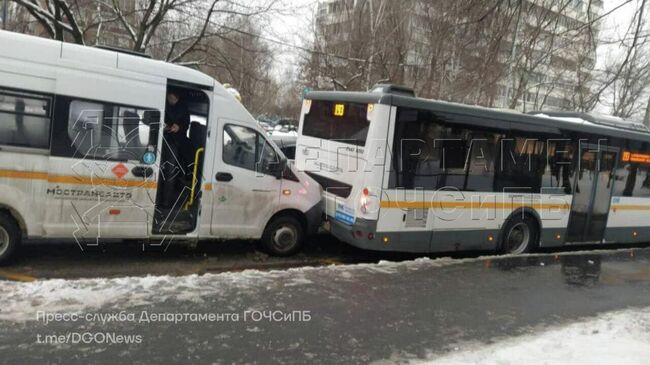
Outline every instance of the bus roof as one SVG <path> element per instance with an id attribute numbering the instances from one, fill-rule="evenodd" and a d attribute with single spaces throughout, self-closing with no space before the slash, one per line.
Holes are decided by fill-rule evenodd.
<path id="1" fill-rule="evenodd" d="M 306 94 L 305 98 L 312 100 L 343 101 L 366 104 L 381 104 L 402 107 L 459 114 L 499 121 L 520 123 L 543 131 L 559 133 L 563 130 L 585 132 L 586 126 L 590 133 L 617 138 L 632 139 L 650 143 L 650 132 L 633 127 L 629 128 L 622 128 L 620 124 L 610 123 L 613 117 L 604 117 L 599 118 L 592 114 L 584 113 L 534 112 L 530 114 L 525 114 L 514 110 L 498 109 L 407 96 L 381 92 L 352 92 L 330 91 L 314 91 Z"/>
<path id="2" fill-rule="evenodd" d="M 46 64 L 60 64 L 66 62 L 82 63 L 87 67 L 91 67 L 98 70 L 108 68 L 179 81 L 202 88 L 213 89 L 216 81 L 211 77 L 199 71 L 186 67 L 127 53 L 69 43 L 6 31 L 0 31 L 0 43 L 6 51 L 2 57 Z"/>

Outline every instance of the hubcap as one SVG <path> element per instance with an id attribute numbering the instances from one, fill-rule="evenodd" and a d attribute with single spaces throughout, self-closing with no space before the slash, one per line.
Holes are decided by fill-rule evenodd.
<path id="1" fill-rule="evenodd" d="M 2 227 L 0 225 L 0 256 L 4 254 L 8 248 L 9 246 L 9 235 L 7 231 Z"/>
<path id="2" fill-rule="evenodd" d="M 275 232 L 273 239 L 273 243 L 278 249 L 283 250 L 288 249 L 294 246 L 297 242 L 297 238 L 298 236 L 297 231 L 293 226 L 284 225 L 279 227 Z"/>
<path id="3" fill-rule="evenodd" d="M 523 253 L 526 248 L 527 248 L 530 241 L 530 229 L 527 224 L 523 223 L 518 223 L 511 228 L 506 237 L 505 243 L 506 253 L 517 254 Z"/>

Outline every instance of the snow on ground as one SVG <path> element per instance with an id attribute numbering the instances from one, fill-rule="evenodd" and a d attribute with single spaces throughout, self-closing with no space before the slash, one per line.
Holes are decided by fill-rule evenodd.
<path id="1" fill-rule="evenodd" d="M 209 296 L 222 293 L 227 290 L 245 291 L 263 287 L 279 285 L 286 287 L 313 285 L 312 279 L 318 280 L 323 276 L 336 277 L 336 280 L 355 281 L 356 275 L 365 272 L 388 274 L 396 273 L 400 270 L 415 270 L 461 264 L 485 260 L 485 257 L 463 259 L 441 258 L 435 259 L 423 258 L 410 261 L 396 262 L 382 261 L 376 264 L 337 265 L 325 267 L 307 267 L 278 271 L 249 271 L 176 277 L 172 276 L 83 279 L 75 280 L 41 280 L 29 283 L 5 281 L 0 281 L 0 297 L 2 301 L 0 308 L 0 321 L 30 321 L 36 319 L 36 313 L 40 311 L 55 312 L 77 312 L 98 310 L 125 309 L 173 300 L 200 303 Z M 506 255 L 497 257 L 487 257 L 495 260 L 508 258 Z M 578 255 L 583 252 L 577 251 L 561 255 Z M 610 255 L 618 251 L 602 251 Z M 592 255 L 601 251 L 587 251 Z"/>
<path id="2" fill-rule="evenodd" d="M 454 353 L 440 357 L 434 357 L 428 362 L 412 362 L 411 365 L 454 365 L 477 364 L 519 365 L 552 364 L 627 365 L 650 364 L 650 308 L 645 308 L 606 313 L 593 319 L 514 338 L 504 339 L 489 345 L 468 344 L 469 349 L 461 349 Z"/>
<path id="3" fill-rule="evenodd" d="M 244 290 L 282 283 L 284 287 L 311 285 L 312 281 L 306 276 L 315 277 L 334 273 L 338 279 L 351 281 L 360 270 L 374 272 L 391 274 L 402 268 L 417 270 L 424 267 L 438 267 L 459 264 L 478 259 L 467 259 L 463 260 L 447 258 L 433 259 L 423 258 L 412 261 L 396 262 L 383 261 L 377 264 L 364 264 L 298 268 L 280 271 L 261 271 L 251 270 L 217 274 L 195 275 L 179 277 L 169 276 L 128 277 L 124 278 L 67 280 L 59 279 L 25 282 L 0 281 L 0 297 L 2 301 L 0 308 L 0 320 L 15 321 L 26 321 L 35 320 L 37 311 L 58 312 L 75 312 L 112 309 L 123 309 L 163 302 L 171 298 L 182 301 L 202 302 L 204 297 L 224 292 L 224 290 Z"/>

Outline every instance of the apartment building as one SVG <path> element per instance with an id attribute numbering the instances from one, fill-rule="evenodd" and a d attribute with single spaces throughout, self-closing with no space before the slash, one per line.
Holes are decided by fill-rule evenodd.
<path id="1" fill-rule="evenodd" d="M 336 65 L 358 68 L 369 85 L 374 80 L 397 82 L 412 86 L 423 96 L 497 107 L 513 107 L 520 110 L 547 109 L 567 110 L 575 108 L 577 93 L 586 91 L 586 86 L 596 61 L 596 40 L 599 32 L 597 18 L 603 7 L 602 0 L 522 0 L 520 8 L 515 1 L 509 6 L 492 7 L 489 1 L 462 2 L 423 0 L 407 0 L 396 2 L 389 0 L 321 0 L 316 15 L 317 42 L 323 42 L 319 46 L 328 53 L 343 54 L 359 61 L 346 62 L 346 57 L 327 58 L 329 70 L 334 69 Z M 399 58 L 388 60 L 385 51 L 381 60 L 373 52 L 388 47 L 399 48 Z M 364 83 L 358 83 L 352 87 L 364 88 Z M 397 39 L 391 37 L 398 33 L 402 35 Z M 357 76 L 351 72 L 347 79 Z M 326 80 L 335 78 L 327 75 Z M 365 70 L 362 60 L 366 60 Z"/>

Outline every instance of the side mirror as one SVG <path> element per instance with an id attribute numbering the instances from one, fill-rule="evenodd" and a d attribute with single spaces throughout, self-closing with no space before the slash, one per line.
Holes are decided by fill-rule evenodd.
<path id="1" fill-rule="evenodd" d="M 286 158 L 282 158 L 279 162 L 279 163 L 271 165 L 271 169 L 274 176 L 279 180 L 283 179 L 284 172 L 287 167 L 287 160 Z"/>

